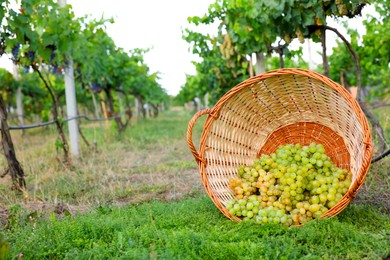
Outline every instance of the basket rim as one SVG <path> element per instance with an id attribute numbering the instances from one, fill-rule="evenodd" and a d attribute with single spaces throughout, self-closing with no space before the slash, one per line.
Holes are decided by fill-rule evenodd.
<path id="1" fill-rule="evenodd" d="M 361 167 L 354 182 L 350 186 L 347 193 L 343 197 L 335 206 L 327 211 L 323 216 L 324 217 L 335 216 L 343 210 L 355 196 L 358 191 L 363 184 L 370 165 L 373 152 L 373 145 L 369 125 L 366 117 L 358 103 L 346 89 L 338 83 L 327 77 L 319 73 L 310 70 L 299 68 L 282 68 L 280 69 L 272 70 L 259 75 L 254 76 L 238 84 L 224 94 L 212 108 L 207 111 L 208 116 L 205 122 L 199 145 L 199 168 L 202 181 L 208 194 L 214 203 L 225 216 L 233 220 L 240 221 L 240 219 L 230 214 L 215 195 L 210 189 L 206 175 L 206 170 L 207 162 L 204 157 L 206 150 L 206 144 L 207 138 L 211 130 L 211 126 L 215 120 L 219 119 L 219 111 L 223 108 L 225 103 L 238 92 L 247 87 L 266 79 L 278 76 L 289 75 L 298 75 L 308 77 L 320 81 L 338 92 L 347 102 L 351 107 L 355 113 L 359 122 L 362 127 L 363 133 L 364 153 Z"/>
<path id="2" fill-rule="evenodd" d="M 286 75 L 290 75 L 294 74 L 297 75 L 306 76 L 320 81 L 324 83 L 341 94 L 342 97 L 349 103 L 356 114 L 359 121 L 363 129 L 364 141 L 365 145 L 373 146 L 372 141 L 371 134 L 368 122 L 359 104 L 345 88 L 338 83 L 323 75 L 319 73 L 310 70 L 298 68 L 282 68 L 280 69 L 272 70 L 256 76 L 250 78 L 240 83 L 235 86 L 222 96 L 216 104 L 210 110 L 205 126 L 205 131 L 206 129 L 206 124 L 209 125 L 207 121 L 213 121 L 217 119 L 219 111 L 223 108 L 224 104 L 239 91 L 253 84 L 263 80 L 277 76 Z M 203 131 L 201 139 L 201 143 L 202 145 L 203 135 L 207 132 Z M 200 149 L 200 153 L 202 154 L 205 152 Z"/>

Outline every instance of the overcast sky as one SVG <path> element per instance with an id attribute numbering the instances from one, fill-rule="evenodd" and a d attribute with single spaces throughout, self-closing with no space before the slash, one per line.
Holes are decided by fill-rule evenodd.
<path id="1" fill-rule="evenodd" d="M 107 32 L 113 39 L 116 45 L 127 50 L 138 48 L 152 48 L 145 56 L 145 61 L 153 72 L 160 72 L 160 83 L 167 91 L 170 95 L 175 95 L 179 92 L 180 88 L 185 82 L 185 74 L 195 74 L 195 69 L 191 62 L 197 58 L 188 52 L 189 44 L 182 39 L 182 30 L 188 27 L 187 17 L 192 16 L 203 16 L 207 11 L 208 6 L 215 0 L 140 0 L 67 0 L 67 3 L 72 5 L 73 10 L 77 16 L 83 16 L 89 14 L 95 18 L 99 18 L 103 16 L 106 18 L 114 17 L 115 23 L 107 25 Z M 311 43 L 311 48 L 312 58 L 314 63 L 320 63 L 321 56 L 316 52 L 320 51 L 320 45 Z M 328 46 L 329 54 L 335 43 L 332 33 L 328 33 Z M 3 57 L 0 61 L 1 66 L 11 70 L 11 65 L 7 57 Z M 307 42 L 304 45 L 304 58 L 308 60 Z M 356 22 L 352 23 L 352 25 L 359 24 Z M 299 44 L 294 44 L 296 48 Z M 297 43 L 296 39 L 293 43 Z"/>
<path id="2" fill-rule="evenodd" d="M 208 6 L 215 0 L 167 0 L 163 1 L 159 0 L 97 0 L 91 1 L 67 0 L 67 3 L 72 5 L 74 11 L 77 17 L 90 13 L 93 17 L 100 18 L 103 14 L 105 18 L 114 17 L 115 23 L 108 26 L 107 29 L 108 34 L 114 39 L 116 45 L 127 50 L 138 48 L 152 48 L 145 56 L 145 61 L 153 72 L 159 71 L 161 79 L 160 84 L 167 90 L 169 94 L 175 95 L 179 92 L 180 88 L 185 82 L 185 74 L 194 74 L 195 70 L 191 62 L 195 57 L 188 52 L 188 43 L 182 39 L 182 30 L 188 26 L 187 17 L 196 15 L 201 16 L 207 12 Z"/>

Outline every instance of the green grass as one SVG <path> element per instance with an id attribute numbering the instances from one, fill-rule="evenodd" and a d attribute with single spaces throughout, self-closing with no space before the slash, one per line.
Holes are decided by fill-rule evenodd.
<path id="1" fill-rule="evenodd" d="M 260 259 L 376 259 L 384 258 L 390 254 L 390 217 L 382 214 L 376 209 L 369 206 L 353 205 L 344 210 L 338 217 L 311 222 L 301 227 L 287 228 L 277 225 L 257 225 L 251 222 L 241 223 L 230 221 L 221 214 L 208 197 L 202 196 L 200 198 L 188 199 L 169 203 L 161 202 L 117 208 L 98 207 L 92 212 L 58 220 L 53 213 L 48 220 L 31 220 L 15 227 L 5 233 L 8 239 L 12 256 L 22 253 L 25 259 L 110 259 L 114 258 L 133 259 Z"/>

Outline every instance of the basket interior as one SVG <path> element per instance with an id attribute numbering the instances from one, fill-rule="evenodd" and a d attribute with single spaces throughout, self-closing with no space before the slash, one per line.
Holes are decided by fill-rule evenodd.
<path id="1" fill-rule="evenodd" d="M 339 167 L 348 169 L 352 172 L 354 181 L 362 164 L 364 153 L 364 139 L 362 127 L 355 112 L 348 101 L 337 91 L 321 81 L 304 75 L 286 74 L 271 77 L 257 81 L 247 86 L 243 87 L 221 103 L 216 105 L 218 109 L 218 117 L 212 120 L 210 127 L 202 133 L 204 137 L 200 145 L 200 150 L 207 162 L 202 178 L 204 183 L 211 192 L 213 197 L 224 205 L 234 197 L 229 187 L 228 180 L 237 175 L 237 170 L 240 164 L 252 165 L 255 158 L 262 152 L 269 153 L 274 151 L 280 144 L 299 142 L 305 146 L 313 141 L 324 144 L 326 152 Z"/>
<path id="2" fill-rule="evenodd" d="M 328 127 L 317 123 L 307 122 L 299 122 L 281 127 L 270 135 L 261 149 L 258 154 L 258 158 L 262 154 L 270 154 L 275 152 L 279 146 L 289 144 L 296 144 L 298 143 L 306 146 L 313 142 L 324 144 L 325 152 L 337 166 L 337 167 L 350 170 L 350 155 L 344 141 L 338 134 Z"/>

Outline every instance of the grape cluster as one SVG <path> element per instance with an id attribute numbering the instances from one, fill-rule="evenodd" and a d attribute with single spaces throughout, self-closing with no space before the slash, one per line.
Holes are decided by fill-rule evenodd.
<path id="1" fill-rule="evenodd" d="M 49 60 L 49 63 L 51 67 L 51 70 L 52 74 L 57 75 L 58 73 L 58 66 L 56 60 L 57 52 L 56 54 L 57 47 L 53 44 L 51 44 L 45 47 L 52 52 L 51 53 Z"/>
<path id="2" fill-rule="evenodd" d="M 226 57 L 227 60 L 229 60 L 234 53 L 234 50 L 231 39 L 229 35 L 230 34 L 225 34 L 223 37 L 224 42 L 222 43 L 224 44 L 220 45 L 220 50 L 224 57 Z"/>
<path id="3" fill-rule="evenodd" d="M 339 14 L 339 15 L 343 16 L 348 14 L 348 9 L 347 7 L 342 0 L 337 0 L 335 1 Z"/>
<path id="4" fill-rule="evenodd" d="M 16 43 L 15 46 L 12 47 L 11 51 L 13 58 L 11 59 L 15 62 L 18 61 L 18 58 L 20 47 L 21 46 L 20 43 Z"/>
<path id="5" fill-rule="evenodd" d="M 310 220 L 318 218 L 337 203 L 347 191 L 351 184 L 352 174 L 346 170 L 336 167 L 331 160 L 325 153 L 324 145 L 313 143 L 307 146 L 289 144 L 279 147 L 276 152 L 269 155 L 264 154 L 259 158 L 255 159 L 253 166 L 241 165 L 237 172 L 239 176 L 229 179 L 229 185 L 236 197 L 227 203 L 226 207 L 230 214 L 248 220 L 254 219 L 258 223 L 280 223 L 287 226 L 303 224 Z"/>
<path id="6" fill-rule="evenodd" d="M 295 33 L 296 33 L 297 36 L 300 43 L 303 44 L 305 40 L 304 34 L 301 30 L 300 28 L 297 28 Z"/>
<path id="7" fill-rule="evenodd" d="M 286 43 L 287 44 L 291 43 L 291 39 L 292 40 L 290 35 L 286 33 L 285 35 L 284 33 L 284 40 Z"/>
<path id="8" fill-rule="evenodd" d="M 31 50 L 28 50 L 27 52 L 27 56 L 30 62 L 33 62 L 35 57 L 35 52 Z"/>

